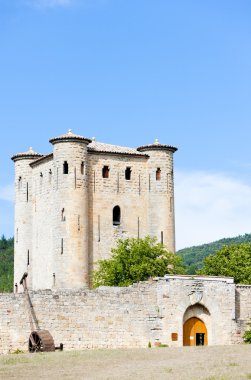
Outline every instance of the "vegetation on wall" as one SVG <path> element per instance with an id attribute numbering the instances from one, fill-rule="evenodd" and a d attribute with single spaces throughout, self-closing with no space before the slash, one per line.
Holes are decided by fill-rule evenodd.
<path id="1" fill-rule="evenodd" d="M 242 235 L 232 238 L 227 238 L 223 239 L 210 243 L 183 249 L 178 251 L 177 254 L 182 258 L 185 265 L 187 269 L 187 274 L 195 274 L 197 270 L 200 270 L 203 266 L 203 261 L 208 255 L 214 254 L 218 251 L 222 249 L 223 246 L 228 245 L 238 244 L 251 242 L 251 234 Z"/>
<path id="2" fill-rule="evenodd" d="M 205 258 L 203 268 L 199 272 L 199 274 L 203 274 L 215 276 L 225 276 L 234 277 L 235 283 L 244 284 L 251 284 L 251 243 L 242 243 L 244 244 L 239 244 L 227 246 L 224 246 L 221 250 L 217 251 L 215 255 L 210 255 Z"/>
<path id="3" fill-rule="evenodd" d="M 0 292 L 12 292 L 13 290 L 13 281 L 14 261 L 14 240 L 13 238 L 9 239 L 6 239 L 3 234 L 0 240 Z"/>
<path id="4" fill-rule="evenodd" d="M 251 344 L 251 326 L 251 322 L 247 323 L 247 324 L 250 328 L 249 330 L 248 328 L 247 332 L 246 330 L 243 336 L 243 339 L 245 343 Z"/>
<path id="5" fill-rule="evenodd" d="M 185 273 L 184 268 L 181 263 L 181 258 L 173 253 L 167 251 L 163 244 L 157 243 L 157 239 L 148 236 L 142 239 L 129 238 L 125 240 L 118 240 L 116 248 L 112 249 L 112 255 L 110 259 L 98 261 L 98 269 L 93 274 L 93 286 L 95 287 L 103 285 L 110 286 L 126 286 L 141 281 L 147 280 L 152 277 L 159 276 L 163 276 L 166 274 Z"/>

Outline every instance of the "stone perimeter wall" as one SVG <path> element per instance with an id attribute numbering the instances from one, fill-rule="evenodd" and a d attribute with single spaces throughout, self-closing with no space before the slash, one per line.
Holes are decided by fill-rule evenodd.
<path id="1" fill-rule="evenodd" d="M 126 288 L 114 288 L 104 287 L 94 290 L 82 289 L 78 290 L 66 289 L 34 291 L 30 293 L 40 328 L 49 330 L 53 337 L 56 345 L 64 343 L 64 350 L 91 348 L 147 347 L 149 340 L 153 346 L 156 341 L 173 346 L 183 346 L 183 323 L 189 317 L 196 316 L 202 319 L 207 326 L 210 345 L 223 345 L 243 342 L 241 336 L 247 327 L 246 323 L 251 315 L 251 286 L 237 287 L 230 280 L 222 278 L 197 278 L 186 276 L 169 276 L 156 281 L 139 283 Z M 25 294 L 0 294 L 0 353 L 8 353 L 18 349 L 27 350 L 29 333 L 36 328 L 30 324 L 29 311 Z M 171 341 L 172 333 L 178 334 L 178 341 Z M 205 315 L 204 310 L 209 311 Z"/>
<path id="2" fill-rule="evenodd" d="M 56 346 L 63 342 L 65 350 L 91 348 L 147 347 L 148 341 L 154 339 L 154 329 L 158 320 L 156 302 L 156 286 L 143 285 L 126 288 L 106 288 L 95 290 L 43 290 L 30 293 L 35 312 L 41 329 L 49 330 L 54 339 Z M 27 350 L 29 334 L 36 327 L 30 325 L 27 301 L 24 293 L 17 294 L 0 294 L 0 353 L 7 353 L 18 349 Z"/>
<path id="3" fill-rule="evenodd" d="M 247 323 L 251 321 L 251 285 L 237 285 L 236 288 L 236 314 L 237 328 L 234 334 L 233 335 L 233 343 L 237 343 L 242 342 L 242 336 L 245 331 L 250 328 L 247 324 Z"/>

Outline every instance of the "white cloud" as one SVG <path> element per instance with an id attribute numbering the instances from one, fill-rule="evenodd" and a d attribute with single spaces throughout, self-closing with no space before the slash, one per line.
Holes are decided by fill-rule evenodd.
<path id="1" fill-rule="evenodd" d="M 28 4 L 38 8 L 47 8 L 64 7 L 69 6 L 73 4 L 73 0 L 29 0 L 28 3 Z"/>
<path id="2" fill-rule="evenodd" d="M 5 186 L 0 187 L 0 200 L 8 201 L 13 202 L 14 202 L 14 184 L 10 184 Z"/>
<path id="3" fill-rule="evenodd" d="M 221 238 L 235 236 L 250 232 L 251 228 L 251 187 L 240 181 L 219 173 L 195 172 L 185 172 L 177 171 L 175 181 L 176 213 L 176 233 L 177 249 L 190 246 L 217 240 Z"/>

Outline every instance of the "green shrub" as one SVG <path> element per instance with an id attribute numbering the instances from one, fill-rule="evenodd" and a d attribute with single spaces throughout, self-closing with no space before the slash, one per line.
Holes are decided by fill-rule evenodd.
<path id="1" fill-rule="evenodd" d="M 244 342 L 248 344 L 251 344 L 251 329 L 248 330 L 244 333 L 243 338 Z M 246 324 L 251 327 L 251 322 L 250 322 L 248 323 Z"/>

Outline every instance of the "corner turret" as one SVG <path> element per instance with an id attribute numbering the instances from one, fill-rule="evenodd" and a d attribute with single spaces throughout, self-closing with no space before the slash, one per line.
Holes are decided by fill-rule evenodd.
<path id="1" fill-rule="evenodd" d="M 92 141 L 82 136 L 73 134 L 71 129 L 67 134 L 49 140 L 54 146 L 53 156 L 54 158 L 54 198 L 53 229 L 54 233 L 53 242 L 54 268 L 53 272 L 54 280 L 54 287 L 67 287 L 78 288 L 89 285 L 89 268 L 88 245 L 88 165 L 87 145 Z"/>
<path id="2" fill-rule="evenodd" d="M 174 205 L 174 190 L 173 167 L 173 154 L 177 151 L 176 147 L 170 145 L 160 144 L 157 138 L 154 143 L 155 144 L 145 145 L 137 148 L 138 151 L 146 153 L 149 157 L 148 162 L 149 188 L 149 206 L 148 210 L 149 232 L 152 236 L 157 236 L 158 240 L 167 247 L 168 250 L 175 252 L 175 228 Z"/>
<path id="3" fill-rule="evenodd" d="M 23 289 L 19 286 L 19 282 L 25 271 L 26 272 L 31 273 L 32 261 L 32 198 L 33 194 L 32 183 L 32 171 L 30 164 L 43 155 L 36 153 L 31 147 L 27 152 L 15 154 L 11 158 L 15 164 L 15 225 L 14 240 L 15 250 L 14 273 L 14 287 L 15 291 L 23 292 Z M 31 287 L 31 275 L 28 279 L 29 283 Z"/>

